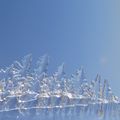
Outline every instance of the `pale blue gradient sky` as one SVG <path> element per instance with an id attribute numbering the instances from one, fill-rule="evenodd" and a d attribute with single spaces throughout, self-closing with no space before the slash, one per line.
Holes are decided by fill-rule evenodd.
<path id="1" fill-rule="evenodd" d="M 66 72 L 72 73 L 78 68 L 82 65 L 86 68 L 88 78 L 94 78 L 98 72 L 101 74 L 103 78 L 109 79 L 111 85 L 115 93 L 120 96 L 120 49 L 120 0 L 0 0 L 0 67 L 4 67 L 9 65 L 16 59 L 20 60 L 20 58 L 29 53 L 32 53 L 35 60 L 40 56 L 46 53 L 51 56 L 50 71 L 55 71 L 58 65 L 65 61 L 66 65 Z"/>

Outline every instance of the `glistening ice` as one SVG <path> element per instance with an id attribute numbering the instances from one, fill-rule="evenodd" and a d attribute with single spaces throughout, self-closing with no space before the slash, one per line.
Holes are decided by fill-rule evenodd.
<path id="1" fill-rule="evenodd" d="M 8 67 L 0 70 L 0 120 L 57 120 L 95 120 L 99 119 L 106 120 L 120 120 L 120 111 L 119 107 L 120 99 L 113 93 L 108 81 L 106 80 L 101 80 L 101 76 L 97 75 L 95 79 L 90 81 L 87 80 L 85 71 L 82 67 L 69 77 L 66 76 L 64 68 L 64 63 L 59 66 L 57 71 L 49 76 L 48 72 L 49 58 L 47 55 L 40 57 L 34 68 L 32 65 L 32 55 L 30 54 L 24 57 L 21 62 L 16 61 Z"/>

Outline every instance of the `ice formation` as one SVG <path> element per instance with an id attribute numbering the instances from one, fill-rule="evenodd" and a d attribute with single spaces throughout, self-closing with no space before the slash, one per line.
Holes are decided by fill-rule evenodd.
<path id="1" fill-rule="evenodd" d="M 66 120 L 64 119 L 73 120 L 71 119 L 78 120 L 78 119 L 85 120 L 97 119 L 101 118 L 106 120 L 113 117 L 109 117 L 114 115 L 113 119 L 115 120 L 120 119 L 120 113 L 118 105 L 119 105 L 120 101 L 118 97 L 114 95 L 108 81 L 106 80 L 102 81 L 100 75 L 96 76 L 95 80 L 89 81 L 87 80 L 85 72 L 83 68 L 78 69 L 77 71 L 68 78 L 65 73 L 64 68 L 64 63 L 58 67 L 58 69 L 53 75 L 48 75 L 47 70 L 48 72 L 49 57 L 46 55 L 43 56 L 38 60 L 35 68 L 32 67 L 32 55 L 30 54 L 25 56 L 21 62 L 16 61 L 10 66 L 5 69 L 0 69 L 0 120 L 10 120 L 12 119 L 25 120 L 29 119 L 34 120 Z"/>

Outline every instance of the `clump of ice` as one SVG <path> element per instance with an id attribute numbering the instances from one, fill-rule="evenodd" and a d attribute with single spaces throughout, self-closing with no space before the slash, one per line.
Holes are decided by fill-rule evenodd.
<path id="1" fill-rule="evenodd" d="M 15 116 L 17 116 L 15 119 L 20 118 L 20 114 L 24 116 L 22 119 L 26 117 L 23 115 L 26 114 L 31 113 L 27 116 L 34 113 L 29 112 L 32 110 L 35 111 L 36 117 L 41 115 L 41 119 L 45 117 L 44 115 L 47 111 L 49 114 L 49 119 L 52 113 L 52 115 L 53 116 L 54 115 L 52 111 L 56 110 L 55 115 L 57 119 L 59 118 L 60 114 L 64 114 L 60 117 L 67 115 L 65 116 L 69 115 L 68 119 L 72 119 L 71 118 L 69 114 L 75 113 L 74 114 L 80 113 L 81 114 L 84 110 L 84 114 L 92 113 L 93 112 L 99 116 L 103 116 L 101 117 L 103 118 L 110 115 L 107 115 L 112 111 L 113 113 L 114 109 L 118 114 L 118 110 L 116 106 L 120 102 L 118 97 L 114 95 L 108 81 L 106 80 L 102 81 L 100 75 L 96 76 L 95 80 L 89 81 L 87 80 L 85 72 L 83 68 L 77 69 L 76 73 L 72 74 L 70 78 L 66 76 L 64 68 L 64 64 L 60 65 L 58 68 L 57 72 L 51 75 L 48 75 L 47 70 L 48 72 L 49 57 L 46 55 L 43 56 L 38 60 L 35 68 L 32 67 L 32 55 L 30 54 L 23 58 L 21 62 L 16 61 L 11 65 L 5 69 L 1 69 L 0 72 L 0 116 L 2 119 L 1 115 L 7 111 L 14 113 L 13 111 L 17 111 Z"/>

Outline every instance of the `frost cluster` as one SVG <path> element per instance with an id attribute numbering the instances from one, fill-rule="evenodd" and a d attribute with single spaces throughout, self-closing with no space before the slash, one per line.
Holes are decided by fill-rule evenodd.
<path id="1" fill-rule="evenodd" d="M 5 69 L 1 69 L 0 72 L 0 111 L 4 111 L 17 110 L 20 112 L 24 109 L 36 108 L 63 108 L 79 106 L 85 106 L 109 104 L 119 104 L 119 98 L 113 94 L 112 90 L 107 80 L 102 81 L 100 75 L 97 75 L 95 79 L 91 81 L 87 79 L 86 74 L 83 68 L 82 67 L 69 77 L 66 76 L 64 68 L 65 67 L 64 63 L 59 66 L 57 71 L 51 75 L 48 74 L 49 56 L 45 55 L 39 58 L 36 64 L 35 68 L 33 68 L 32 63 L 32 55 L 30 54 L 24 57 L 21 62 L 16 61 L 11 65 Z M 101 106 L 100 109 L 101 111 Z"/>

